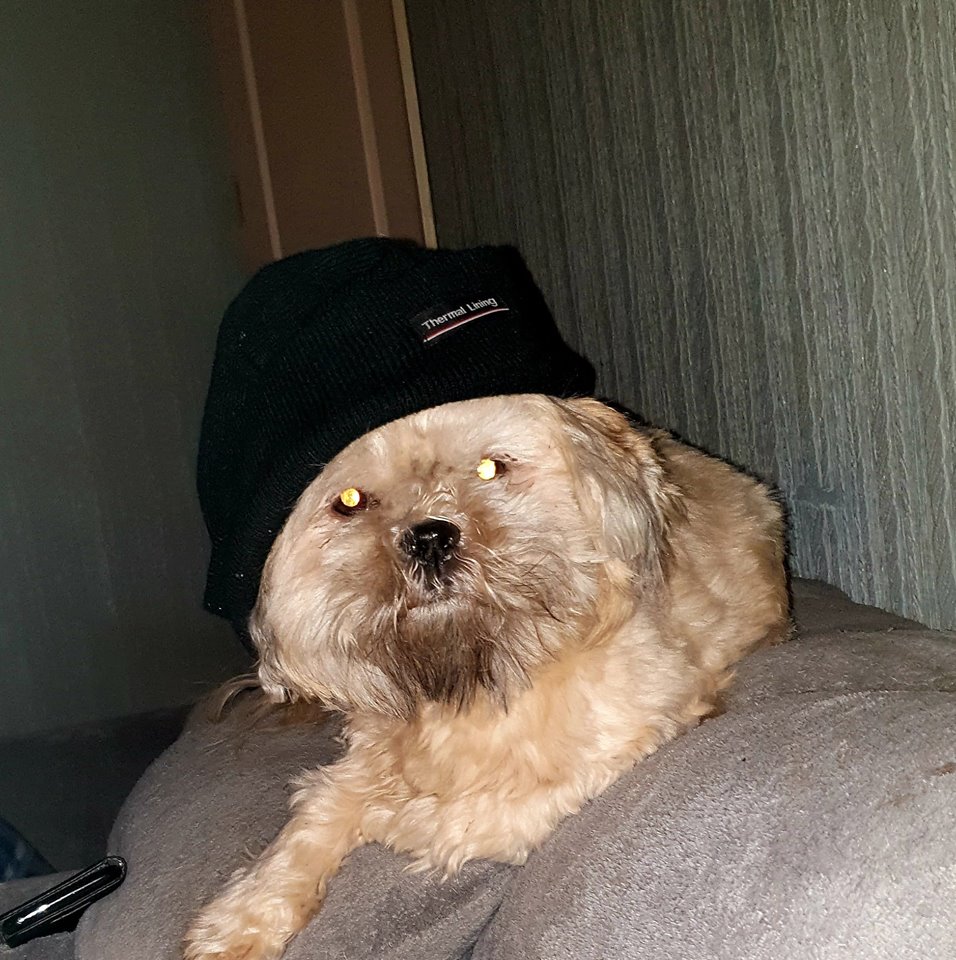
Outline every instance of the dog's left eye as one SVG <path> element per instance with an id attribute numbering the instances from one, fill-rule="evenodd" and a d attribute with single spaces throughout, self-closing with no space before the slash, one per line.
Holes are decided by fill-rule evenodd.
<path id="1" fill-rule="evenodd" d="M 491 480 L 500 475 L 505 471 L 505 464 L 501 461 L 490 458 L 484 458 L 478 462 L 476 473 L 479 478 L 484 481 Z"/>

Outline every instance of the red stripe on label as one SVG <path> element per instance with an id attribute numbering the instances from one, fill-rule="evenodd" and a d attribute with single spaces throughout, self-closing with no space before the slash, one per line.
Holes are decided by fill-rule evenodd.
<path id="1" fill-rule="evenodd" d="M 451 323 L 435 329 L 424 336 L 423 341 L 427 343 L 443 334 L 484 316 L 500 312 L 505 312 L 510 308 L 506 307 L 498 307 L 496 308 L 490 308 L 471 315 L 464 316 Z"/>

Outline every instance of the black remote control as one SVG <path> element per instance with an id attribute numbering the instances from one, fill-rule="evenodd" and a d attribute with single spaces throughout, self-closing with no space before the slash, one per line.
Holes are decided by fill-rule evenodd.
<path id="1" fill-rule="evenodd" d="M 91 904 L 117 888 L 124 880 L 126 873 L 126 861 L 120 857 L 110 856 L 0 916 L 0 942 L 11 948 L 45 935 L 74 929 L 82 912 Z"/>

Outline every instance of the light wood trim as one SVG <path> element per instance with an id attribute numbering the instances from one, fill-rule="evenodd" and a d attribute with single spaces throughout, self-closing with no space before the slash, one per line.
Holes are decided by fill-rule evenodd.
<path id="1" fill-rule="evenodd" d="M 380 236 L 388 236 L 389 226 L 379 151 L 369 87 L 369 81 L 362 40 L 362 31 L 356 0 L 342 0 L 343 15 L 346 28 L 353 80 L 375 232 Z"/>
<path id="2" fill-rule="evenodd" d="M 434 248 L 437 243 L 427 164 L 417 92 L 413 59 L 404 0 L 391 0 L 399 60 L 401 69 L 409 132 L 421 213 L 424 241 L 426 246 Z"/>
<path id="3" fill-rule="evenodd" d="M 245 0 L 234 0 L 233 5 L 240 49 L 243 73 L 263 197 L 271 253 L 274 259 L 280 259 L 283 254 L 263 123 L 245 5 Z"/>

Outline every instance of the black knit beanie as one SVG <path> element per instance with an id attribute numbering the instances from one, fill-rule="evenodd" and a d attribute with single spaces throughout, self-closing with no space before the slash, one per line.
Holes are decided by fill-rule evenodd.
<path id="1" fill-rule="evenodd" d="M 588 395 L 594 390 L 594 369 L 563 342 L 541 295 L 516 249 L 489 246 L 464 251 L 430 250 L 405 241 L 376 238 L 357 240 L 279 260 L 257 273 L 228 308 L 220 328 L 200 439 L 198 470 L 199 498 L 213 545 L 204 600 L 207 609 L 230 620 L 248 646 L 247 621 L 257 597 L 263 566 L 273 543 L 301 493 L 336 454 L 369 430 L 426 408 L 450 402 L 500 394 L 539 393 L 559 396 Z"/>

